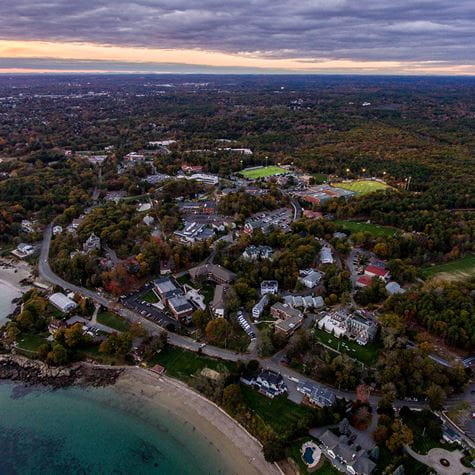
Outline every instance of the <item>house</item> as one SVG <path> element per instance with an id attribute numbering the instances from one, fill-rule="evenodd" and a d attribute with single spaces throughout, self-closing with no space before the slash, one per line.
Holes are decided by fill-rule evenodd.
<path id="1" fill-rule="evenodd" d="M 20 258 L 24 258 L 34 254 L 35 250 L 35 249 L 32 245 L 25 243 L 20 243 L 12 253 L 18 257 Z"/>
<path id="2" fill-rule="evenodd" d="M 314 297 L 309 295 L 305 296 L 295 295 L 288 295 L 284 297 L 284 302 L 289 306 L 299 308 L 304 308 L 304 310 L 311 309 L 322 309 L 325 305 L 323 297 L 319 296 Z"/>
<path id="3" fill-rule="evenodd" d="M 254 320 L 258 320 L 262 314 L 267 304 L 268 304 L 269 298 L 268 294 L 264 294 L 259 301 L 252 309 L 252 315 Z"/>
<path id="4" fill-rule="evenodd" d="M 382 267 L 374 265 L 368 265 L 366 268 L 364 273 L 371 278 L 373 277 L 377 277 L 381 279 L 386 282 L 389 280 L 390 276 L 390 271 Z"/>
<path id="5" fill-rule="evenodd" d="M 48 330 L 51 335 L 54 335 L 60 328 L 64 328 L 66 325 L 64 321 L 63 320 L 55 319 L 51 319 L 48 325 Z"/>
<path id="6" fill-rule="evenodd" d="M 183 295 L 183 291 L 177 286 L 173 280 L 168 277 L 157 279 L 154 284 L 157 291 L 159 295 L 165 302 L 169 299 L 178 296 Z"/>
<path id="7" fill-rule="evenodd" d="M 254 260 L 261 259 L 272 259 L 273 249 L 269 246 L 257 246 L 251 245 L 246 248 L 242 255 L 244 259 Z"/>
<path id="8" fill-rule="evenodd" d="M 31 233 L 35 232 L 34 224 L 30 221 L 25 219 L 21 221 L 21 229 L 22 231 L 27 233 Z"/>
<path id="9" fill-rule="evenodd" d="M 229 287 L 225 284 L 217 284 L 215 288 L 214 293 L 213 299 L 210 305 L 213 313 L 216 317 L 224 317 L 225 311 L 225 294 Z"/>
<path id="10" fill-rule="evenodd" d="M 189 275 L 193 281 L 205 280 L 209 280 L 214 282 L 218 284 L 229 284 L 233 282 L 236 276 L 233 272 L 230 271 L 219 265 L 213 264 L 205 264 L 189 269 Z"/>
<path id="11" fill-rule="evenodd" d="M 302 381 L 297 384 L 297 391 L 305 395 L 307 399 L 311 404 L 316 405 L 320 407 L 330 407 L 334 405 L 336 401 L 336 397 L 334 393 L 330 390 L 323 386 L 316 383 L 311 382 L 307 381 Z"/>
<path id="12" fill-rule="evenodd" d="M 48 299 L 57 309 L 64 313 L 68 313 L 77 307 L 76 303 L 65 295 L 61 293 L 53 293 Z"/>
<path id="13" fill-rule="evenodd" d="M 142 220 L 144 224 L 148 226 L 152 226 L 153 225 L 155 221 L 154 217 L 151 216 L 147 214 Z"/>
<path id="14" fill-rule="evenodd" d="M 392 295 L 405 293 L 405 289 L 402 288 L 397 282 L 393 281 L 387 283 L 385 287 L 389 295 Z"/>
<path id="15" fill-rule="evenodd" d="M 274 325 L 276 333 L 288 337 L 292 335 L 302 324 L 304 318 L 303 315 L 297 315 L 286 318 L 285 320 L 277 320 Z"/>
<path id="16" fill-rule="evenodd" d="M 273 398 L 276 396 L 284 394 L 287 390 L 283 377 L 279 373 L 269 370 L 262 370 L 257 377 L 254 384 L 260 392 L 268 397 Z"/>
<path id="17" fill-rule="evenodd" d="M 309 210 L 305 209 L 303 212 L 304 217 L 311 219 L 319 219 L 323 218 L 323 214 L 321 212 Z"/>
<path id="18" fill-rule="evenodd" d="M 171 274 L 172 270 L 171 263 L 169 260 L 161 260 L 160 263 L 160 274 L 162 275 L 166 275 Z"/>
<path id="19" fill-rule="evenodd" d="M 54 225 L 56 226 L 53 226 L 52 231 L 53 235 L 57 235 L 62 233 L 63 229 L 62 226 L 58 225 Z"/>
<path id="20" fill-rule="evenodd" d="M 260 291 L 262 296 L 263 295 L 268 294 L 272 294 L 274 295 L 278 293 L 278 281 L 274 280 L 266 280 L 261 282 Z"/>
<path id="21" fill-rule="evenodd" d="M 88 253 L 95 250 L 100 250 L 101 246 L 101 242 L 100 238 L 93 233 L 92 233 L 83 245 L 83 251 L 87 253 Z"/>
<path id="22" fill-rule="evenodd" d="M 354 475 L 370 475 L 376 467 L 376 464 L 369 458 L 366 450 L 361 448 L 356 441 L 352 442 L 352 438 L 349 438 L 345 435 L 336 436 L 332 431 L 328 430 L 318 437 L 321 443 L 328 456 L 345 466 L 347 473 Z"/>
<path id="23" fill-rule="evenodd" d="M 322 264 L 333 264 L 334 260 L 330 246 L 326 245 L 325 245 L 321 248 L 320 253 L 320 260 Z"/>
<path id="24" fill-rule="evenodd" d="M 312 270 L 309 272 L 301 271 L 301 275 L 302 275 L 299 279 L 300 282 L 304 284 L 307 288 L 313 288 L 319 284 L 324 275 L 322 272 Z"/>
<path id="25" fill-rule="evenodd" d="M 177 320 L 182 321 L 189 321 L 194 310 L 194 308 L 191 304 L 184 296 L 178 295 L 168 299 L 168 305 L 173 315 Z"/>
<path id="26" fill-rule="evenodd" d="M 281 320 L 285 320 L 292 317 L 302 317 L 303 319 L 303 314 L 299 311 L 293 308 L 288 305 L 277 302 L 271 308 L 271 313 L 274 318 Z"/>
<path id="27" fill-rule="evenodd" d="M 203 166 L 197 165 L 192 165 L 184 164 L 181 166 L 181 170 L 186 173 L 201 173 L 203 170 Z"/>

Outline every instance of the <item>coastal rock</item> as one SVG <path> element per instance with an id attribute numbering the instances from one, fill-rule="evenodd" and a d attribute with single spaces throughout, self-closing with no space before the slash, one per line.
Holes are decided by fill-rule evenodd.
<path id="1" fill-rule="evenodd" d="M 48 385 L 56 388 L 65 387 L 73 385 L 90 386 L 107 386 L 115 383 L 122 370 L 78 363 L 65 367 L 51 367 L 40 361 L 36 360 L 31 360 L 25 357 L 18 355 L 7 354 L 5 355 L 0 355 L 0 379 L 6 379 L 16 381 L 20 381 L 29 384 L 39 384 Z"/>

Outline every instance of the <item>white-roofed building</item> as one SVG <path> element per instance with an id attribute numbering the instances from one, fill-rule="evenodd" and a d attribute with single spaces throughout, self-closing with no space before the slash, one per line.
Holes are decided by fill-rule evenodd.
<path id="1" fill-rule="evenodd" d="M 48 300 L 57 308 L 63 313 L 67 313 L 75 309 L 77 306 L 76 302 L 75 302 L 62 293 L 56 293 L 49 296 Z"/>

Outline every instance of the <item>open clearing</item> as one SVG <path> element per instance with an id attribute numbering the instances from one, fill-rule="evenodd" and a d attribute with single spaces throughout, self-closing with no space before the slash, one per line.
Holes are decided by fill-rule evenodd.
<path id="1" fill-rule="evenodd" d="M 283 173 L 287 173 L 286 169 L 276 166 L 269 166 L 265 167 L 261 167 L 250 169 L 245 169 L 240 172 L 238 172 L 246 178 L 255 179 L 262 178 Z"/>
<path id="2" fill-rule="evenodd" d="M 462 280 L 470 277 L 475 276 L 475 255 L 469 255 L 462 258 L 449 262 L 424 268 L 422 270 L 423 277 L 430 278 L 435 276 L 438 278 L 445 280 Z"/>
<path id="3" fill-rule="evenodd" d="M 332 183 L 332 186 L 352 191 L 359 194 L 366 194 L 390 188 L 390 186 L 384 183 L 378 181 L 368 180 L 359 180 L 351 182 L 346 182 Z"/>
<path id="4" fill-rule="evenodd" d="M 389 236 L 389 237 L 397 235 L 401 233 L 401 231 L 395 228 L 368 223 L 362 222 L 351 221 L 341 220 L 335 220 L 334 223 L 340 226 L 343 230 L 351 233 L 362 232 L 366 231 L 370 233 L 376 237 L 381 236 Z"/>

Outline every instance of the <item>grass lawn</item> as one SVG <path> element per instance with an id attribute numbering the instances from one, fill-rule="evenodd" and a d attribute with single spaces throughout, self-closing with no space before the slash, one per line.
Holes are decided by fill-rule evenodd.
<path id="1" fill-rule="evenodd" d="M 125 320 L 116 314 L 111 312 L 106 311 L 98 314 L 97 317 L 97 322 L 119 331 L 127 331 L 131 325 Z"/>
<path id="2" fill-rule="evenodd" d="M 153 289 L 151 289 L 148 291 L 140 297 L 142 301 L 153 304 L 153 303 L 157 303 L 159 300 L 156 294 Z"/>
<path id="3" fill-rule="evenodd" d="M 151 365 L 158 363 L 166 368 L 168 375 L 187 382 L 197 371 L 207 367 L 219 371 L 226 369 L 231 372 L 234 368 L 234 363 L 231 362 L 218 360 L 199 355 L 195 353 L 169 345 L 152 359 Z"/>
<path id="4" fill-rule="evenodd" d="M 62 312 L 57 308 L 55 306 L 48 302 L 47 309 L 48 313 L 54 318 L 58 319 L 62 319 L 65 314 Z"/>
<path id="5" fill-rule="evenodd" d="M 328 460 L 325 460 L 322 466 L 323 467 L 318 468 L 315 472 L 311 472 L 319 475 L 341 475 L 341 472 L 336 469 Z"/>
<path id="6" fill-rule="evenodd" d="M 376 237 L 381 236 L 394 236 L 400 234 L 401 231 L 395 228 L 373 224 L 361 222 L 342 220 L 335 220 L 334 223 L 342 228 L 342 229 L 351 233 L 362 232 L 368 232 Z"/>
<path id="7" fill-rule="evenodd" d="M 179 284 L 184 285 L 186 284 L 194 287 L 194 286 L 188 273 L 176 279 Z"/>
<path id="8" fill-rule="evenodd" d="M 390 188 L 387 184 L 376 181 L 370 180 L 355 180 L 357 181 L 347 182 L 332 183 L 332 186 L 349 190 L 362 195 Z"/>
<path id="9" fill-rule="evenodd" d="M 199 292 L 203 295 L 205 304 L 207 305 L 212 301 L 214 294 L 214 290 L 216 286 L 217 285 L 210 282 L 204 282 L 201 286 L 199 290 Z"/>
<path id="10" fill-rule="evenodd" d="M 119 358 L 113 355 L 109 355 L 99 352 L 99 345 L 95 344 L 81 350 L 80 355 L 81 357 L 86 358 L 92 359 L 96 361 L 101 364 L 112 365 L 127 365 L 128 363 L 123 358 Z"/>
<path id="11" fill-rule="evenodd" d="M 47 342 L 45 336 L 46 335 L 30 334 L 25 334 L 18 342 L 18 348 L 31 352 L 36 352 L 41 345 Z"/>
<path id="12" fill-rule="evenodd" d="M 441 264 L 423 268 L 422 273 L 424 277 L 429 278 L 435 276 L 448 280 L 455 280 L 464 279 L 475 275 L 475 255 L 469 255 L 456 260 Z"/>
<path id="13" fill-rule="evenodd" d="M 364 346 L 361 345 L 344 337 L 339 338 L 315 327 L 314 334 L 317 339 L 328 346 L 343 353 L 347 354 L 351 357 L 369 366 L 373 365 L 376 361 L 378 356 L 379 348 L 378 343 L 369 343 Z"/>
<path id="14" fill-rule="evenodd" d="M 328 179 L 328 175 L 322 174 L 315 174 L 313 175 L 316 184 L 321 184 L 326 183 Z"/>
<path id="15" fill-rule="evenodd" d="M 283 168 L 276 166 L 273 165 L 265 167 L 261 167 L 249 170 L 243 170 L 239 173 L 245 177 L 245 178 L 254 179 L 262 178 L 282 173 L 287 173 L 287 170 Z"/>
<path id="16" fill-rule="evenodd" d="M 244 385 L 240 385 L 246 405 L 251 409 L 268 425 L 280 436 L 284 438 L 291 437 L 297 428 L 302 428 L 308 426 L 315 410 L 308 407 L 296 404 L 288 399 L 285 395 L 271 399 L 261 394 L 257 390 Z"/>

